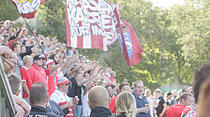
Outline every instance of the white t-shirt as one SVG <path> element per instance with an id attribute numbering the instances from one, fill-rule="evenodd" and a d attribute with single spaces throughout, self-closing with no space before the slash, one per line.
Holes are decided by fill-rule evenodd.
<path id="1" fill-rule="evenodd" d="M 88 104 L 88 94 L 87 92 L 85 96 L 84 93 L 83 88 L 82 91 L 81 98 L 83 109 L 82 115 L 85 116 L 90 116 L 91 111 Z"/>

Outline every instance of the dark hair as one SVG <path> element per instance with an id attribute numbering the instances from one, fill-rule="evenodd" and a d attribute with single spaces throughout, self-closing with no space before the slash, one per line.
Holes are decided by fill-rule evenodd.
<path id="1" fill-rule="evenodd" d="M 12 73 L 12 74 L 8 76 L 9 81 L 13 94 L 16 95 L 20 87 L 21 80 L 20 80 L 19 76 L 14 73 Z"/>
<path id="2" fill-rule="evenodd" d="M 197 70 L 195 73 L 194 77 L 193 88 L 195 99 L 196 104 L 198 100 L 198 96 L 199 94 L 200 88 L 203 82 L 206 81 L 206 78 L 207 80 L 209 75 L 210 77 L 210 63 L 206 63 L 206 64 L 201 65 Z"/>
<path id="3" fill-rule="evenodd" d="M 33 105 L 34 104 L 40 104 L 44 103 L 48 95 L 46 87 L 43 83 L 39 82 L 38 82 L 36 83 L 35 83 L 31 86 L 30 91 L 30 96 L 29 96 L 31 104 Z"/>
<path id="4" fill-rule="evenodd" d="M 129 83 L 122 82 L 119 86 L 119 90 L 121 91 L 124 86 L 129 86 Z"/>
<path id="5" fill-rule="evenodd" d="M 173 94 L 169 92 L 168 94 L 167 92 L 167 96 L 169 96 Z"/>

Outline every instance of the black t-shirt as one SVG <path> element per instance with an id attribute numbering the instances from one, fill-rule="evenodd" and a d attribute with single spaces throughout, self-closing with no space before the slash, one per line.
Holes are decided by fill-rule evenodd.
<path id="1" fill-rule="evenodd" d="M 157 107 L 156 108 L 157 113 L 158 117 L 159 117 L 159 116 L 163 110 L 164 106 L 162 105 L 165 104 L 165 101 L 162 96 L 161 98 L 160 96 L 159 100 L 160 100 Z"/>

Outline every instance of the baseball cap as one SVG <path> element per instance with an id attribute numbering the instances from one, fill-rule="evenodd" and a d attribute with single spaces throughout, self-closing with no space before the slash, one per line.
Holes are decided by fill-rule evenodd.
<path id="1" fill-rule="evenodd" d="M 48 59 L 46 63 L 46 65 L 51 65 L 51 64 L 55 63 L 52 59 Z"/>
<path id="2" fill-rule="evenodd" d="M 69 84 L 71 82 L 65 77 L 59 77 L 58 79 L 57 86 L 64 84 Z"/>

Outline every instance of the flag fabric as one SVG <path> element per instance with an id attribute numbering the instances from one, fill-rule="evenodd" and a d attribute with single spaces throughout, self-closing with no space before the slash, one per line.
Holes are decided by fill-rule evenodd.
<path id="1" fill-rule="evenodd" d="M 115 36 L 117 37 L 115 25 L 114 20 L 113 6 L 105 1 L 103 0 L 86 0 L 82 1 L 72 0 L 66 0 L 66 32 L 67 46 L 68 46 L 76 48 L 95 48 L 100 49 L 107 50 L 107 45 L 111 45 L 109 44 L 112 43 Z"/>
<path id="2" fill-rule="evenodd" d="M 121 20 L 122 24 L 121 24 L 119 29 L 118 30 L 118 35 L 121 47 L 123 51 L 124 55 L 124 57 L 128 65 L 133 66 L 140 62 L 141 60 L 143 50 L 137 37 L 136 32 L 135 32 L 130 24 L 124 20 Z"/>
<path id="3" fill-rule="evenodd" d="M 21 15 L 23 18 L 31 19 L 34 18 L 36 13 L 39 8 L 40 4 L 44 2 L 46 0 L 12 0 L 13 3 L 16 7 L 18 11 Z"/>

